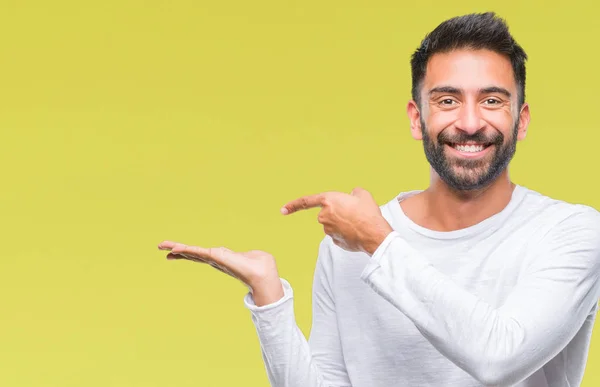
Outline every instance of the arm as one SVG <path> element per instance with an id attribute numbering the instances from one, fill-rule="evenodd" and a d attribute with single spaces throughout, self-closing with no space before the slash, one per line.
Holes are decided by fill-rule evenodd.
<path id="1" fill-rule="evenodd" d="M 600 221 L 596 212 L 578 214 L 562 222 L 540 247 L 540 255 L 524 275 L 502 306 L 495 308 L 457 285 L 449 278 L 438 271 L 405 242 L 397 232 L 391 232 L 375 252 L 361 277 L 370 287 L 410 318 L 421 332 L 443 355 L 484 384 L 501 385 L 514 384 L 528 377 L 559 353 L 576 334 L 600 296 Z"/>
<path id="2" fill-rule="evenodd" d="M 293 305 L 293 292 L 288 282 L 282 279 L 285 293 L 284 297 L 275 303 L 259 307 L 255 305 L 250 294 L 245 297 L 245 305 L 251 311 L 252 317 L 261 345 L 261 350 L 270 383 L 274 387 L 337 387 L 350 386 L 343 359 L 337 325 L 334 300 L 331 287 L 331 262 L 330 245 L 325 238 L 320 245 L 313 286 L 313 322 L 309 341 L 307 341 L 296 323 Z"/>

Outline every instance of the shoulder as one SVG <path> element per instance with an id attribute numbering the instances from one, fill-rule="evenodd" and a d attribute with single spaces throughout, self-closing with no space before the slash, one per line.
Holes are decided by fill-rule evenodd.
<path id="1" fill-rule="evenodd" d="M 365 254 L 361 252 L 357 252 L 347 251 L 335 244 L 331 236 L 325 235 L 321 240 L 319 244 L 319 249 L 318 260 L 326 264 L 333 265 L 339 261 L 346 261 L 349 259 L 355 259 L 358 257 L 365 256 Z"/>
<path id="2" fill-rule="evenodd" d="M 370 257 L 366 254 L 362 252 L 354 252 L 345 250 L 334 243 L 333 239 L 329 235 L 325 235 L 319 245 L 319 252 L 316 264 L 316 270 L 326 274 L 330 278 L 336 277 L 337 278 L 358 277 L 363 268 L 369 261 Z"/>
<path id="3" fill-rule="evenodd" d="M 600 212 L 591 206 L 577 203 L 572 203 L 547 196 L 528 189 L 520 200 L 517 219 L 510 219 L 508 227 L 514 234 L 524 236 L 531 254 L 524 258 L 524 265 L 527 271 L 548 279 L 554 279 L 576 283 L 594 283 L 600 280 Z M 595 291 L 600 292 L 600 284 Z"/>
<path id="4" fill-rule="evenodd" d="M 555 257 L 558 264 L 563 265 L 567 264 L 588 271 L 596 276 L 600 275 L 600 212 L 594 208 L 588 205 L 567 202 L 549 197 L 530 190 L 523 201 L 532 212 L 532 216 L 536 218 L 535 225 L 544 232 L 540 244 L 540 251 L 547 256 L 545 260 L 552 261 L 551 257 Z"/>
<path id="5" fill-rule="evenodd" d="M 520 187 L 524 192 L 522 201 L 520 206 L 523 214 L 529 218 L 534 218 L 538 220 L 538 223 L 544 223 L 552 229 L 562 230 L 567 229 L 585 229 L 600 236 L 600 212 L 596 209 L 588 205 L 577 203 L 573 203 L 551 197 L 530 189 Z"/>
<path id="6" fill-rule="evenodd" d="M 339 260 L 339 256 L 342 251 L 333 241 L 333 240 L 329 235 L 325 235 L 321 240 L 319 244 L 318 250 L 317 265 L 317 269 L 320 269 L 330 275 L 335 271 L 335 263 Z"/>

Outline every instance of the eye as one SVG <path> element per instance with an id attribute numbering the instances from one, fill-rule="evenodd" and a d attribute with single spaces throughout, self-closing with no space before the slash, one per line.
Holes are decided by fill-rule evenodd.
<path id="1" fill-rule="evenodd" d="M 498 100 L 493 98 L 489 98 L 485 100 L 485 104 L 490 105 L 497 105 L 501 103 L 502 102 Z"/>
<path id="2" fill-rule="evenodd" d="M 456 103 L 453 99 L 447 98 L 445 99 L 440 100 L 440 105 L 446 106 L 450 106 Z"/>

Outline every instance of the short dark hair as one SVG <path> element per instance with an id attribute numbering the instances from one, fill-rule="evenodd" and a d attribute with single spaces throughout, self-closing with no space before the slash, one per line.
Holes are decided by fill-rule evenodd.
<path id="1" fill-rule="evenodd" d="M 411 60 L 412 82 L 412 98 L 420 107 L 420 92 L 429 59 L 436 53 L 444 53 L 459 49 L 487 49 L 506 56 L 510 59 L 518 89 L 518 104 L 520 109 L 525 100 L 525 86 L 526 76 L 525 63 L 527 59 L 527 55 L 524 50 L 513 38 L 505 21 L 492 12 L 476 13 L 456 17 L 446 20 L 436 27 L 433 31 L 426 35 L 418 49 L 413 54 Z"/>

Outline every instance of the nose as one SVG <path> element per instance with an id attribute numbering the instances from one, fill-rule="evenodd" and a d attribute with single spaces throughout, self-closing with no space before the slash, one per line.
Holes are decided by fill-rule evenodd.
<path id="1" fill-rule="evenodd" d="M 484 126 L 484 122 L 481 118 L 480 112 L 477 104 L 473 103 L 465 103 L 460 109 L 458 118 L 455 124 L 456 128 L 465 132 L 469 134 L 473 134 L 481 130 Z"/>

